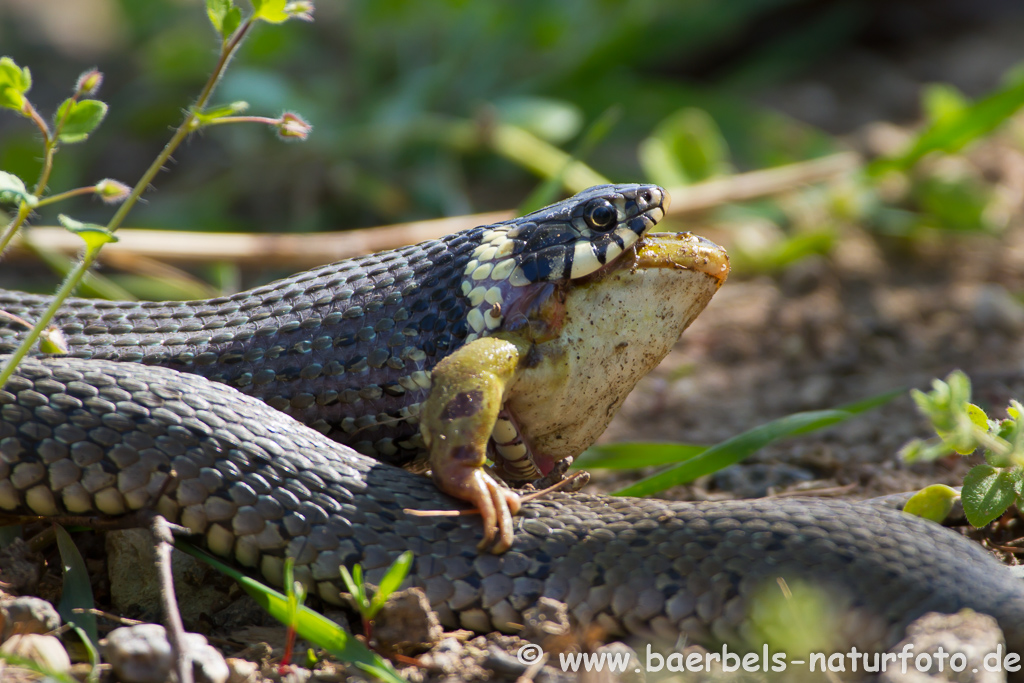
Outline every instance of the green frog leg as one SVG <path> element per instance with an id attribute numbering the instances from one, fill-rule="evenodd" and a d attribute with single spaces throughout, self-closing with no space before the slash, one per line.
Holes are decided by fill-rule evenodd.
<path id="1" fill-rule="evenodd" d="M 432 389 L 421 412 L 421 433 L 430 451 L 430 464 L 435 485 L 443 492 L 473 504 L 482 516 L 485 534 L 478 549 L 501 553 L 509 549 L 513 539 L 512 515 L 518 512 L 521 504 L 519 496 L 484 471 L 488 442 L 503 405 L 506 393 L 530 347 L 526 342 L 501 336 L 479 338 L 462 347 L 438 363 L 432 370 Z"/>

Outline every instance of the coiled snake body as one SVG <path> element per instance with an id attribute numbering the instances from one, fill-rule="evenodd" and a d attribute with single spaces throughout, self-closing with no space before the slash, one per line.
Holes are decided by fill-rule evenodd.
<path id="1" fill-rule="evenodd" d="M 415 429 L 421 417 L 435 443 L 478 432 L 444 457 L 477 447 L 513 474 L 574 453 L 595 439 L 632 385 L 660 359 L 725 278 L 724 253 L 696 237 L 650 236 L 648 229 L 661 215 L 661 190 L 648 185 L 596 188 L 537 214 L 406 249 L 326 267 L 233 298 L 184 304 L 115 304 L 72 302 L 59 320 L 71 342 L 71 356 L 26 359 L 0 395 L 0 512 L 12 517 L 99 515 L 113 517 L 148 507 L 202 535 L 208 548 L 280 584 L 284 557 L 296 558 L 296 575 L 330 603 L 339 601 L 339 565 L 362 562 L 372 582 L 403 549 L 416 554 L 410 582 L 422 587 L 445 624 L 478 630 L 516 630 L 524 610 L 543 595 L 564 601 L 577 622 L 637 636 L 732 641 L 751 635 L 748 606 L 779 579 L 820 586 L 857 643 L 890 644 L 910 620 L 927 611 L 970 607 L 998 618 L 1011 650 L 1024 650 L 1024 587 L 981 549 L 936 524 L 868 505 L 836 501 L 777 500 L 689 503 L 561 493 L 523 505 L 511 523 L 511 550 L 497 555 L 477 550 L 485 531 L 477 517 L 411 517 L 405 509 L 433 510 L 465 507 L 422 476 L 380 461 L 405 462 L 424 445 Z M 488 345 L 481 354 L 455 352 L 495 338 L 521 355 L 497 384 L 494 405 L 474 394 L 476 376 L 493 374 L 490 363 L 503 363 Z M 26 318 L 46 303 L 44 298 L 5 292 L 0 307 Z M 0 350 L 10 347 L 18 333 L 9 329 Z M 492 412 L 487 421 L 476 420 L 479 404 Z M 376 460 L 337 442 L 338 438 L 376 456 Z"/>

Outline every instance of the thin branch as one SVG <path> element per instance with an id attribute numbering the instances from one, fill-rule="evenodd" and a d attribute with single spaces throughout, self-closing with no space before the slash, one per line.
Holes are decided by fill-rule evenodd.
<path id="1" fill-rule="evenodd" d="M 191 657 L 185 646 L 185 631 L 178 608 L 174 586 L 171 553 L 174 541 L 170 525 L 162 516 L 154 515 L 150 528 L 155 544 L 156 565 L 160 581 L 160 595 L 168 638 L 177 670 L 178 680 L 182 683 L 193 683 L 194 678 Z"/>
<path id="2" fill-rule="evenodd" d="M 127 214 L 170 158 L 172 153 L 193 130 L 197 115 L 205 106 L 228 64 L 255 21 L 251 15 L 239 28 L 226 43 L 215 68 L 199 96 L 168 143 L 143 175 L 106 226 L 107 230 L 112 233 L 119 227 Z M 96 260 L 99 249 L 86 249 L 80 261 L 68 275 L 55 296 L 35 326 L 22 340 L 18 348 L 7 358 L 0 373 L 0 386 L 5 386 L 19 363 L 36 343 L 44 329 L 48 326 L 65 299 L 69 297 Z"/>
<path id="3" fill-rule="evenodd" d="M 173 263 L 204 263 L 229 261 L 243 266 L 258 267 L 305 268 L 432 239 L 473 227 L 503 221 L 514 217 L 514 211 L 506 210 L 362 229 L 304 234 L 199 233 L 184 231 L 125 229 L 119 232 L 120 242 L 103 247 L 106 254 L 138 254 Z M 860 157 L 851 153 L 843 153 L 805 162 L 730 176 L 670 190 L 674 198 L 667 214 L 674 217 L 688 216 L 731 202 L 743 201 L 791 191 L 804 186 L 836 179 L 860 168 Z M 74 254 L 82 247 L 78 238 L 59 227 L 34 227 L 33 232 L 53 250 Z"/>
<path id="4" fill-rule="evenodd" d="M 81 187 L 59 193 L 40 199 L 35 208 L 37 208 L 61 201 L 72 197 L 96 193 L 96 185 L 91 186 Z"/>
<path id="5" fill-rule="evenodd" d="M 201 124 L 203 128 L 216 125 L 239 123 L 257 123 L 274 126 L 280 123 L 281 119 L 261 116 L 224 116 L 205 121 Z"/>

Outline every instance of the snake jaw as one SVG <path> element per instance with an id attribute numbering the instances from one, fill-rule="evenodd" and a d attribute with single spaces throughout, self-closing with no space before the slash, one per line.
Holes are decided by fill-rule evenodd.
<path id="1" fill-rule="evenodd" d="M 523 290 L 543 290 L 543 285 L 561 285 L 566 282 L 586 277 L 617 261 L 663 218 L 667 192 L 656 185 L 603 185 L 590 188 L 570 198 L 507 223 L 484 226 L 479 235 L 479 244 L 472 252 L 472 258 L 464 267 L 460 291 L 472 307 L 465 317 L 470 330 L 463 343 L 501 331 L 512 329 L 522 321 L 515 311 L 522 308 Z"/>

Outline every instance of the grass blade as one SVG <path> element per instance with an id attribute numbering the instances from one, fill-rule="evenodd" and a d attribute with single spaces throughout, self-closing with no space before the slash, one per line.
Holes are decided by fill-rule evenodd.
<path id="1" fill-rule="evenodd" d="M 96 617 L 88 611 L 96 608 L 88 571 L 81 555 L 68 532 L 61 525 L 55 524 L 54 528 L 63 570 L 63 583 L 61 599 L 58 608 L 58 612 L 65 623 L 73 623 L 80 636 L 84 636 L 83 641 L 87 643 L 86 647 L 94 653 L 99 640 Z M 76 614 L 75 609 L 84 610 Z"/>
<path id="2" fill-rule="evenodd" d="M 905 389 L 899 389 L 833 409 L 796 413 L 759 426 L 712 446 L 700 454 L 615 492 L 615 496 L 649 496 L 714 472 L 741 461 L 761 448 L 781 438 L 803 434 L 837 424 L 854 416 L 885 404 L 903 393 Z"/>
<path id="3" fill-rule="evenodd" d="M 323 648 L 342 661 L 351 663 L 363 670 L 391 683 L 406 683 L 389 662 L 371 651 L 339 625 L 305 606 L 299 606 L 295 622 L 296 632 L 302 637 Z M 287 625 L 289 617 L 287 597 L 230 567 L 188 543 L 177 539 L 175 546 L 182 551 L 205 562 L 236 581 L 264 609 L 276 619 Z"/>
<path id="4" fill-rule="evenodd" d="M 549 204 L 556 199 L 559 191 L 565 183 L 565 176 L 567 171 L 573 163 L 581 163 L 590 153 L 595 146 L 609 134 L 621 117 L 622 111 L 621 106 L 614 105 L 602 113 L 588 128 L 584 133 L 579 143 L 558 171 L 549 177 L 531 192 L 529 196 L 521 203 L 517 210 L 521 216 L 541 208 Z"/>
<path id="5" fill-rule="evenodd" d="M 369 618 L 374 618 L 390 596 L 396 591 L 408 575 L 412 565 L 414 557 L 412 551 L 404 551 L 391 565 L 383 577 L 370 605 L 370 610 Z"/>
<path id="6" fill-rule="evenodd" d="M 706 451 L 709 447 L 704 445 L 650 442 L 623 442 L 591 446 L 573 462 L 573 469 L 602 469 L 625 470 L 654 466 L 676 464 L 697 456 Z"/>
<path id="7" fill-rule="evenodd" d="M 1005 121 L 1024 105 L 1024 79 L 1017 75 L 1008 85 L 958 111 L 935 120 L 917 137 L 907 151 L 895 157 L 880 157 L 866 166 L 865 172 L 868 177 L 876 178 L 891 170 L 906 170 L 926 155 L 935 151 L 955 153 L 971 142 L 987 134 Z"/>

